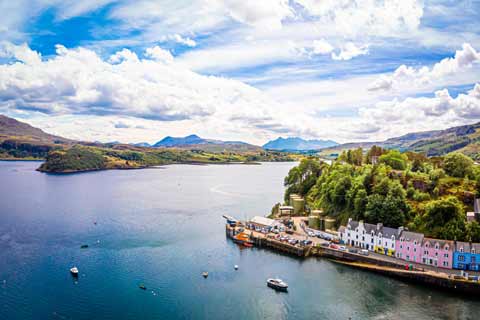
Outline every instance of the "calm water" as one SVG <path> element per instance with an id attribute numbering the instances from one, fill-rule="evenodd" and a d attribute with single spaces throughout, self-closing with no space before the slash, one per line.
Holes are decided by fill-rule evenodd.
<path id="1" fill-rule="evenodd" d="M 0 319 L 349 319 L 477 319 L 480 312 L 480 300 L 468 300 L 368 273 L 354 270 L 323 260 L 309 259 L 303 261 L 257 248 L 242 250 L 225 238 L 222 214 L 227 213 L 242 218 L 267 213 L 273 204 L 282 199 L 282 181 L 292 164 L 282 163 L 257 166 L 198 166 L 176 165 L 158 169 L 95 172 L 72 175 L 49 175 L 36 172 L 37 162 L 0 162 Z M 266 287 L 265 280 L 271 276 L 281 276 L 291 285 L 288 293 L 278 293 Z M 76 283 L 67 271 L 73 265 L 78 266 L 81 274 Z M 138 289 L 138 283 L 146 283 L 147 291 Z M 203 270 L 210 272 L 208 279 L 200 277 Z M 90 249 L 80 249 L 80 244 L 90 244 Z M 241 268 L 237 271 L 233 269 L 235 263 Z"/>

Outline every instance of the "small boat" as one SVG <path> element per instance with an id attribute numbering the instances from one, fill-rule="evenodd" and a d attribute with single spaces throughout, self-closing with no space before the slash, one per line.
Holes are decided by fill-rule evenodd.
<path id="1" fill-rule="evenodd" d="M 202 272 L 202 276 L 205 278 L 209 277 L 208 276 L 208 272 Z"/>
<path id="2" fill-rule="evenodd" d="M 70 273 L 74 276 L 77 277 L 79 272 L 77 267 L 73 267 L 70 269 Z"/>
<path id="3" fill-rule="evenodd" d="M 140 289 L 145 290 L 147 289 L 145 285 L 144 284 L 140 284 L 139 287 Z"/>
<path id="4" fill-rule="evenodd" d="M 267 286 L 268 286 L 273 289 L 281 291 L 287 291 L 288 285 L 287 283 L 280 279 L 268 279 L 267 282 Z"/>
<path id="5" fill-rule="evenodd" d="M 236 270 L 238 270 L 239 266 L 238 268 L 238 265 L 235 265 L 234 268 Z"/>
<path id="6" fill-rule="evenodd" d="M 85 245 L 81 245 L 80 248 L 84 249 L 89 247 L 89 245 L 87 244 L 83 244 Z"/>
<path id="7" fill-rule="evenodd" d="M 251 242 L 245 242 L 244 241 L 243 246 L 248 247 L 253 247 L 253 243 Z"/>

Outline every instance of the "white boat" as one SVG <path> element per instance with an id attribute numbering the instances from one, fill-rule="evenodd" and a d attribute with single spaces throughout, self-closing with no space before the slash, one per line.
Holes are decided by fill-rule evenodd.
<path id="1" fill-rule="evenodd" d="M 71 274 L 74 276 L 78 276 L 78 274 L 79 272 L 77 267 L 72 267 L 70 270 Z"/>
<path id="2" fill-rule="evenodd" d="M 236 270 L 238 270 L 239 266 L 238 268 L 238 265 L 235 265 L 234 268 Z"/>
<path id="3" fill-rule="evenodd" d="M 267 286 L 276 290 L 285 291 L 287 291 L 288 285 L 287 283 L 280 279 L 268 279 L 267 282 Z"/>

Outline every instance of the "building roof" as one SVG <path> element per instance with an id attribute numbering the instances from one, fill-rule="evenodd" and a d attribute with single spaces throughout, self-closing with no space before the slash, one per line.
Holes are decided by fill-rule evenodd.
<path id="1" fill-rule="evenodd" d="M 443 248 L 444 246 L 448 244 L 450 248 L 452 248 L 454 243 L 454 242 L 450 240 L 446 240 L 430 238 L 425 237 L 422 244 L 424 246 L 427 242 L 433 245 L 437 243 Z"/>
<path id="2" fill-rule="evenodd" d="M 369 223 L 364 223 L 363 225 L 366 233 L 371 233 L 371 231 L 375 231 L 376 227 L 377 226 Z"/>
<path id="3" fill-rule="evenodd" d="M 423 240 L 424 236 L 423 234 L 414 232 L 406 231 L 404 230 L 401 235 L 401 238 L 403 238 L 407 241 L 416 241 L 421 244 Z"/>
<path id="4" fill-rule="evenodd" d="M 349 225 L 352 230 L 353 230 L 357 228 L 359 224 L 359 222 L 354 220 L 352 220 L 348 222 L 347 225 L 348 227 Z"/>
<path id="5" fill-rule="evenodd" d="M 272 227 L 278 223 L 274 220 L 269 218 L 258 216 L 254 216 L 250 221 L 250 222 L 258 224 L 267 226 Z"/>
<path id="6" fill-rule="evenodd" d="M 344 227 L 346 226 L 340 226 L 338 230 L 339 233 L 344 233 L 346 228 Z"/>
<path id="7" fill-rule="evenodd" d="M 380 231 L 378 231 L 382 233 L 382 237 L 387 238 L 391 238 L 393 236 L 397 237 L 398 235 L 398 229 L 387 227 L 382 227 Z"/>

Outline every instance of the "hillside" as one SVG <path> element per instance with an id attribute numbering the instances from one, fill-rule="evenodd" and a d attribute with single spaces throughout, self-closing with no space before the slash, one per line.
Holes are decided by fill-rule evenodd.
<path id="1" fill-rule="evenodd" d="M 61 137 L 49 134 L 41 130 L 30 125 L 2 115 L 0 115 L 0 159 L 42 159 L 46 157 L 49 151 L 62 148 L 62 145 L 68 145 L 74 143 L 74 141 Z"/>
<path id="2" fill-rule="evenodd" d="M 401 151 L 410 151 L 423 153 L 429 156 L 437 156 L 446 154 L 455 151 L 468 155 L 475 159 L 480 159 L 480 123 L 455 127 L 443 130 L 439 130 L 409 133 L 405 135 L 388 139 L 384 141 L 372 142 L 348 143 L 329 148 L 325 148 L 321 150 L 321 155 L 328 157 L 336 157 L 344 150 L 359 148 L 367 149 L 374 145 L 389 149 L 397 149 Z"/>
<path id="3" fill-rule="evenodd" d="M 301 138 L 297 137 L 293 137 L 285 138 L 280 137 L 270 141 L 263 145 L 263 148 L 267 150 L 278 150 L 299 151 L 316 150 L 324 148 L 339 145 L 335 141 L 327 140 L 305 140 Z"/>

